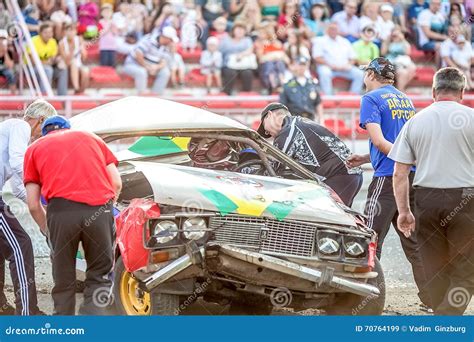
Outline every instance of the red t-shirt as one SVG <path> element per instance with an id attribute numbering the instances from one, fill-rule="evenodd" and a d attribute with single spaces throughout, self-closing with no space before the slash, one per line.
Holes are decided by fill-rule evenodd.
<path id="1" fill-rule="evenodd" d="M 48 202 L 51 198 L 62 198 L 94 206 L 105 204 L 115 196 L 115 192 L 107 170 L 106 166 L 112 163 L 118 165 L 117 159 L 101 139 L 90 133 L 65 129 L 51 132 L 46 136 L 39 139 L 28 148 L 25 155 L 24 168 L 24 183 L 35 183 L 40 185 L 42 194 Z"/>

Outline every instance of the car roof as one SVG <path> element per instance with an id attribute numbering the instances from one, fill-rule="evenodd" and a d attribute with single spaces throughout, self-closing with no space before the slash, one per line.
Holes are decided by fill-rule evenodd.
<path id="1" fill-rule="evenodd" d="M 176 129 L 183 130 L 229 130 L 252 131 L 250 128 L 230 118 L 207 111 L 203 109 L 194 107 L 176 102 L 153 97 L 149 97 L 129 96 L 100 106 L 75 116 L 71 119 L 72 127 L 78 129 L 89 131 L 97 134 L 101 136 L 119 135 L 124 133 L 160 131 L 172 130 Z"/>

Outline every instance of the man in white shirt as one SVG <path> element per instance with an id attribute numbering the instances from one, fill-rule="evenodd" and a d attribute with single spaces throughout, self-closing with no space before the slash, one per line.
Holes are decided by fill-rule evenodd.
<path id="1" fill-rule="evenodd" d="M 431 0 L 428 9 L 425 9 L 418 14 L 417 25 L 418 43 L 421 50 L 428 51 L 438 51 L 441 42 L 449 38 L 445 33 L 444 35 L 446 19 L 444 15 L 440 10 L 441 4 L 441 0 Z"/>
<path id="2" fill-rule="evenodd" d="M 0 123 L 0 153 L 1 157 L 0 176 L 0 314 L 13 314 L 13 309 L 7 302 L 3 290 L 5 266 L 5 260 L 9 261 L 11 276 L 14 284 L 16 311 L 16 315 L 32 315 L 43 314 L 37 307 L 33 250 L 30 238 L 2 198 L 1 191 L 6 181 L 11 180 L 12 194 L 19 200 L 26 202 L 26 192 L 23 182 L 23 161 L 26 150 L 31 139 L 35 139 L 41 136 L 41 124 L 48 116 L 57 115 L 53 106 L 43 100 L 37 100 L 27 108 L 23 119 L 10 119 Z"/>
<path id="3" fill-rule="evenodd" d="M 338 34 L 338 27 L 336 23 L 330 23 L 327 29 L 325 36 L 314 39 L 313 44 L 313 49 L 312 54 L 317 66 L 317 70 L 322 91 L 327 95 L 333 95 L 332 78 L 339 77 L 347 79 L 351 81 L 350 91 L 357 94 L 362 92 L 364 72 L 355 66 L 356 56 L 351 43 L 346 39 Z"/>
<path id="4" fill-rule="evenodd" d="M 406 236 L 415 235 L 418 242 L 427 281 L 426 286 L 430 294 L 432 307 L 436 315 L 462 315 L 468 306 L 474 291 L 474 115 L 474 110 L 461 104 L 466 81 L 464 75 L 456 68 L 449 67 L 440 70 L 435 74 L 433 84 L 433 97 L 435 102 L 418 113 L 405 124 L 392 147 L 388 157 L 396 162 L 393 180 L 393 185 L 398 211 L 397 228 Z M 413 186 L 415 193 L 414 212 L 408 200 L 409 185 L 408 178 L 411 166 L 417 163 Z"/>
<path id="5" fill-rule="evenodd" d="M 360 36 L 360 19 L 356 16 L 358 3 L 354 0 L 347 0 L 344 7 L 344 10 L 336 13 L 332 16 L 331 21 L 337 23 L 339 30 L 340 34 L 351 42 L 355 42 Z"/>

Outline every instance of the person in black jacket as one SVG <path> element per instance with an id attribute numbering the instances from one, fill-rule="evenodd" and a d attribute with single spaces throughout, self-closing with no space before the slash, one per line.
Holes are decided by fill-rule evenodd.
<path id="1" fill-rule="evenodd" d="M 325 184 L 332 188 L 346 205 L 351 206 L 354 198 L 360 190 L 363 180 L 361 168 L 349 168 L 346 164 L 346 160 L 351 154 L 350 149 L 336 136 L 326 128 L 308 119 L 297 116 L 292 116 L 286 106 L 280 103 L 271 103 L 264 108 L 261 114 L 261 122 L 257 133 L 266 138 L 274 137 L 274 146 L 295 160 L 310 171 L 320 176 Z"/>

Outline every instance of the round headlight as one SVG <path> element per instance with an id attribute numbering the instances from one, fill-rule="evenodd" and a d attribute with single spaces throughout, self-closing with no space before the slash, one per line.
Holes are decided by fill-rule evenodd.
<path id="1" fill-rule="evenodd" d="M 364 253 L 365 252 L 363 246 L 359 243 L 355 241 L 348 241 L 350 242 L 346 242 L 344 246 L 345 251 L 350 255 L 355 257 L 360 255 Z"/>
<path id="2" fill-rule="evenodd" d="M 198 240 L 204 237 L 207 227 L 206 221 L 202 218 L 198 217 L 193 217 L 195 218 L 190 218 L 185 221 L 183 225 L 184 235 L 186 239 L 193 240 Z"/>
<path id="3" fill-rule="evenodd" d="M 178 228 L 177 224 L 173 221 L 169 220 L 165 220 L 157 223 L 153 229 L 153 235 L 155 238 L 157 242 L 161 244 L 166 243 L 172 240 L 177 236 L 178 232 Z"/>
<path id="4" fill-rule="evenodd" d="M 338 249 L 340 248 L 339 243 L 335 240 L 331 238 L 327 237 L 324 237 L 318 240 L 318 248 L 321 253 L 329 255 L 335 253 L 340 250 Z"/>

